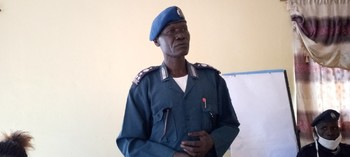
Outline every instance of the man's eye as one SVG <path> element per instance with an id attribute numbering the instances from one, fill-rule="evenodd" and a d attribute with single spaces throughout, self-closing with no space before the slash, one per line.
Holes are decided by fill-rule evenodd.
<path id="1" fill-rule="evenodd" d="M 175 29 L 171 29 L 166 32 L 168 34 L 174 34 L 175 33 Z"/>

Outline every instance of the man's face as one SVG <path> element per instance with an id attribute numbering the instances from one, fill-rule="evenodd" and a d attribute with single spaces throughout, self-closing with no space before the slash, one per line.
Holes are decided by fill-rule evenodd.
<path id="1" fill-rule="evenodd" d="M 320 122 L 320 123 L 316 125 L 317 131 L 320 136 L 328 140 L 335 140 L 340 134 L 340 132 L 337 121 L 331 121 L 329 122 Z"/>
<path id="2" fill-rule="evenodd" d="M 162 50 L 165 57 L 180 57 L 184 56 L 188 54 L 189 48 L 190 35 L 185 21 L 181 21 L 181 22 L 172 23 L 165 27 L 158 37 L 155 42 L 157 46 L 159 46 Z"/>

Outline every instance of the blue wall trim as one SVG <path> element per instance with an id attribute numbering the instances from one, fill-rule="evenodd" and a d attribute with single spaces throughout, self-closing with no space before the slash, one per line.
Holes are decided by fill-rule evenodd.
<path id="1" fill-rule="evenodd" d="M 239 75 L 254 74 L 268 73 L 272 73 L 285 72 L 285 70 L 283 69 L 273 69 L 271 70 L 265 70 L 255 71 L 241 72 L 237 72 L 229 73 L 221 74 L 225 76 L 232 75 Z"/>

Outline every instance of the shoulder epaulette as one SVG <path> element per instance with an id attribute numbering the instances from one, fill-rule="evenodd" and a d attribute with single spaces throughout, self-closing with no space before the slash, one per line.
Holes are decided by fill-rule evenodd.
<path id="1" fill-rule="evenodd" d="M 194 66 L 199 69 L 211 69 L 219 73 L 220 75 L 221 72 L 215 68 L 207 64 L 201 63 L 195 63 Z"/>
<path id="2" fill-rule="evenodd" d="M 142 78 L 147 74 L 159 68 L 161 66 L 151 66 L 147 68 L 146 68 L 139 72 L 135 78 L 134 77 L 133 83 L 136 85 L 138 85 Z"/>

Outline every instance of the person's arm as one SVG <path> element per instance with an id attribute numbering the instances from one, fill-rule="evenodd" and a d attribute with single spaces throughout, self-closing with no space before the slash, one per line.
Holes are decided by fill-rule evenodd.
<path id="1" fill-rule="evenodd" d="M 151 133 L 152 123 L 152 115 L 149 102 L 149 98 L 147 98 L 147 94 L 146 89 L 132 85 L 134 86 L 130 89 L 126 107 L 125 112 L 123 124 L 121 132 L 116 141 L 119 148 L 123 154 L 127 157 L 173 157 L 175 153 L 173 149 L 158 143 L 153 142 L 148 139 Z"/>
<path id="2" fill-rule="evenodd" d="M 239 132 L 239 126 L 240 124 L 238 120 L 232 104 L 228 89 L 225 81 L 220 75 L 218 79 L 217 77 L 218 88 L 219 104 L 219 111 L 218 124 L 217 129 L 213 130 L 214 131 L 210 134 L 214 142 L 214 147 L 217 154 L 217 156 L 223 156 L 232 143 L 234 139 L 235 139 Z"/>

